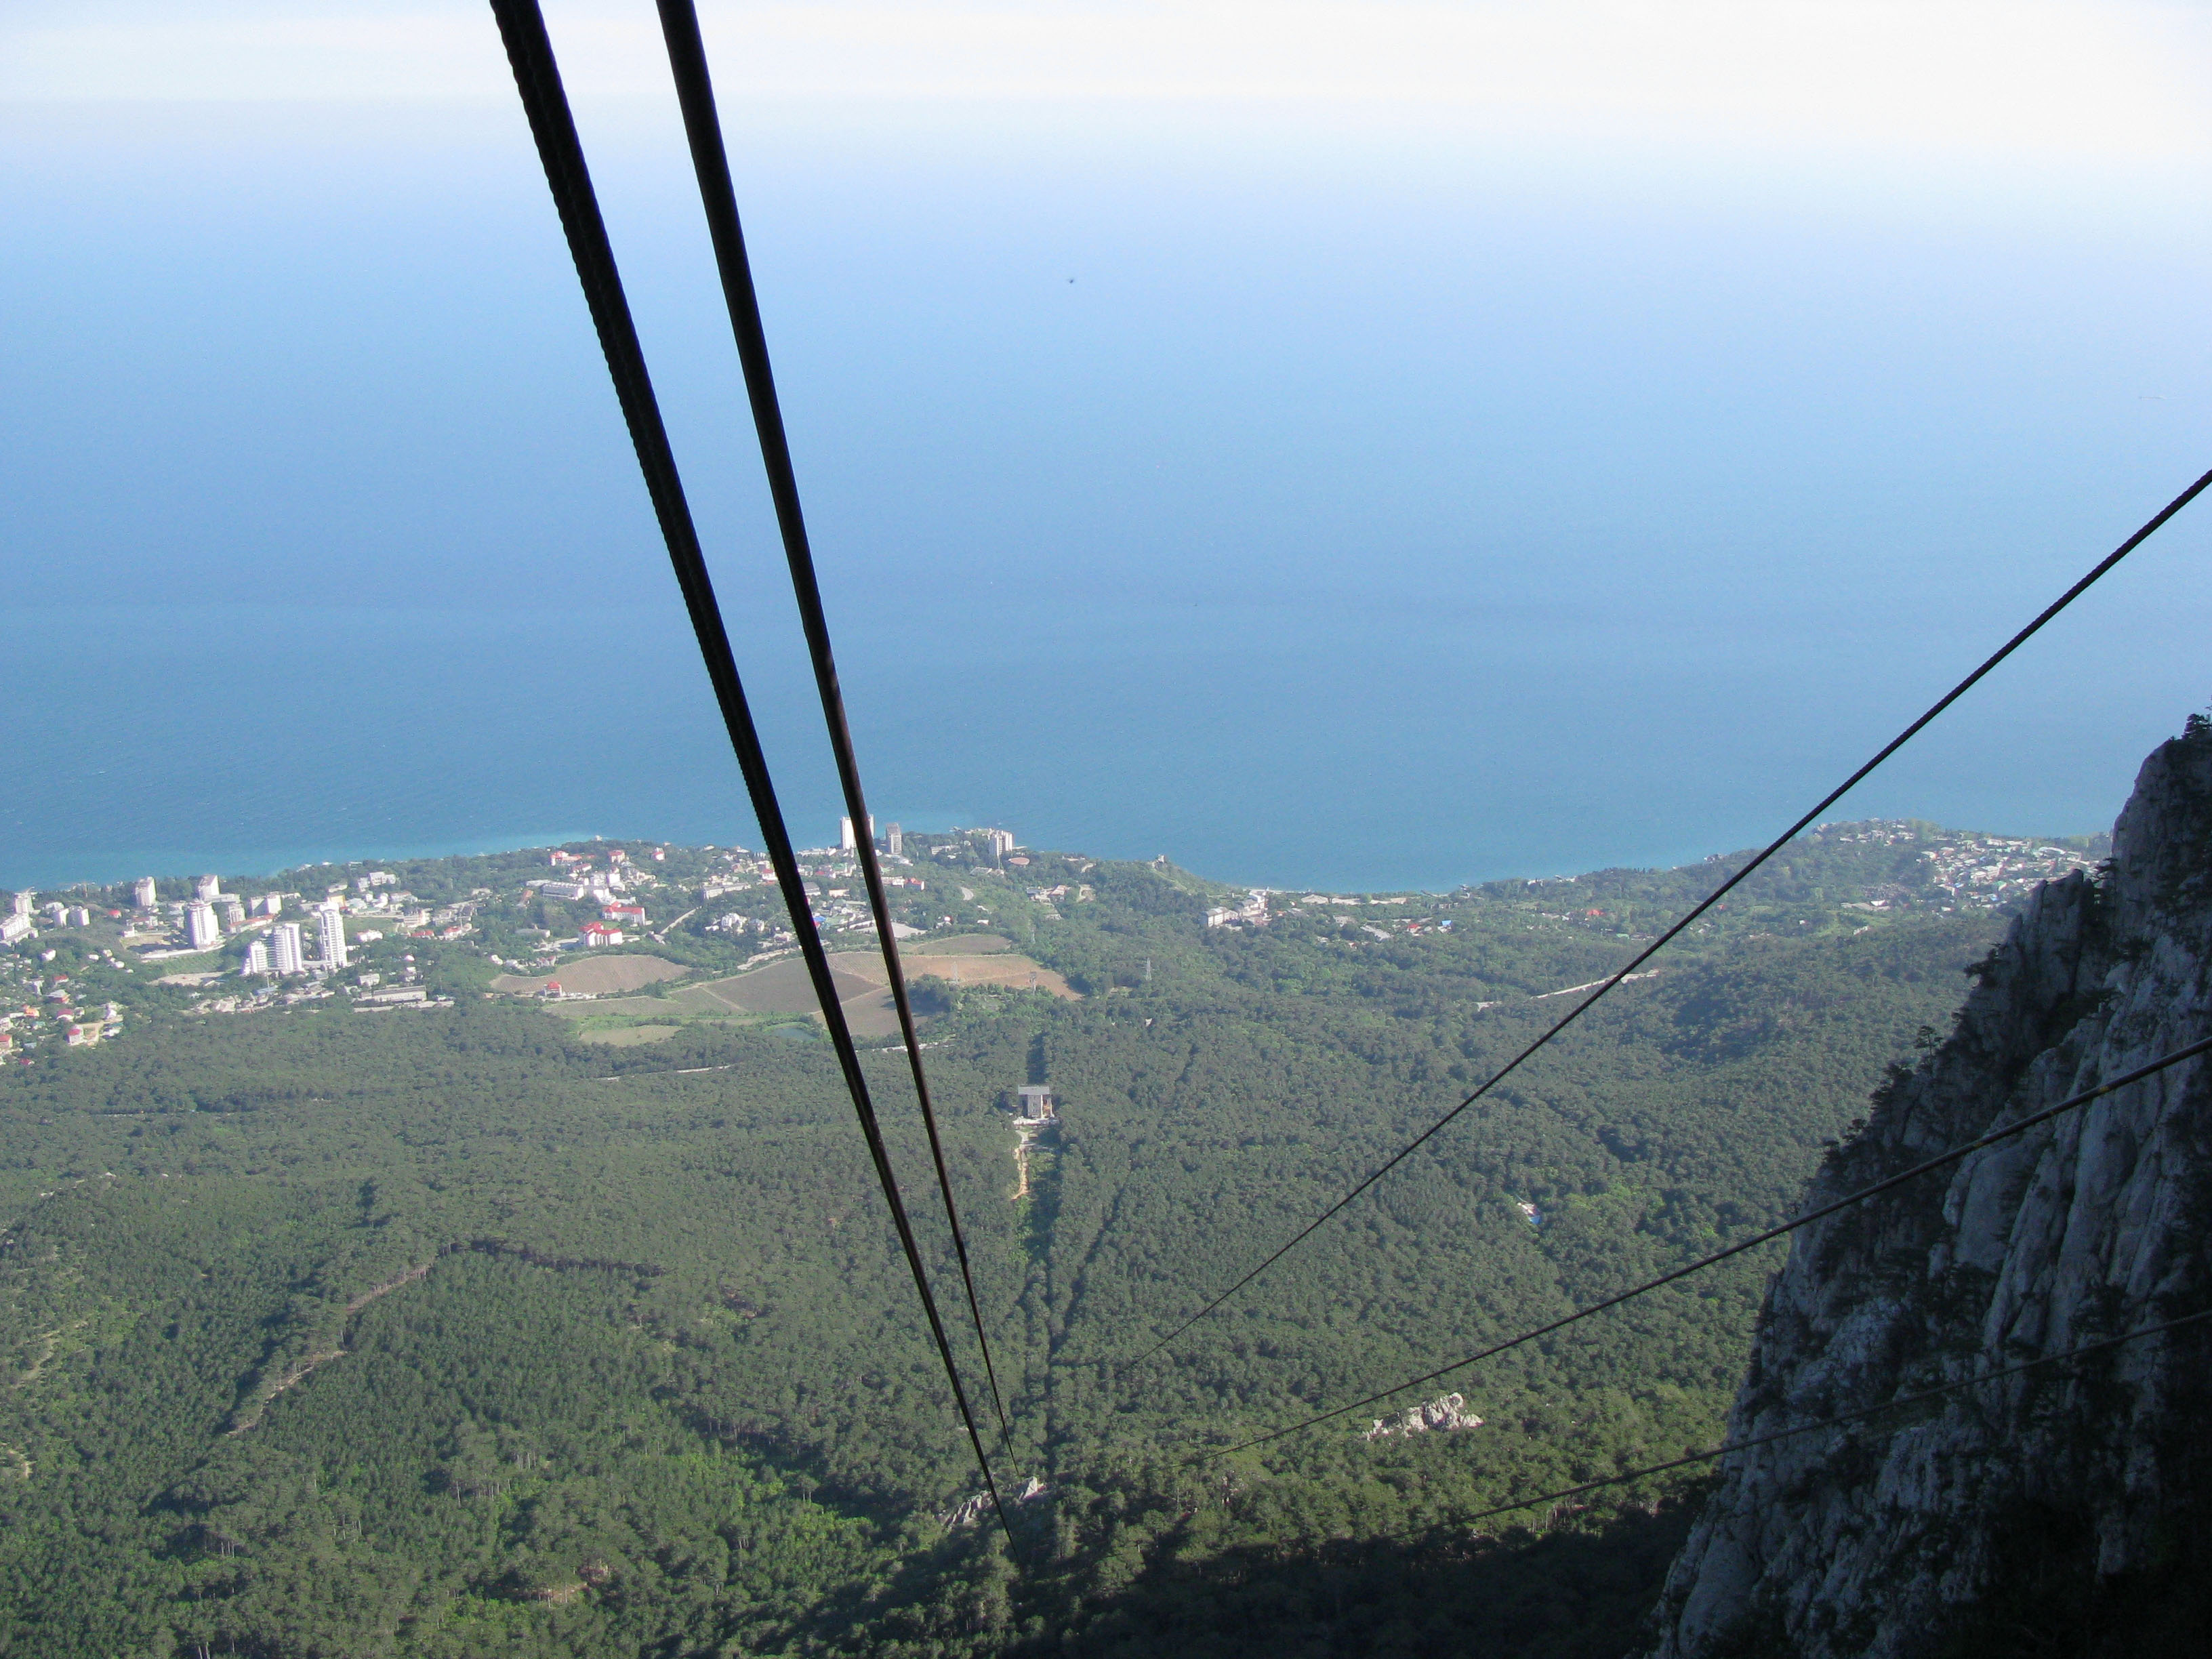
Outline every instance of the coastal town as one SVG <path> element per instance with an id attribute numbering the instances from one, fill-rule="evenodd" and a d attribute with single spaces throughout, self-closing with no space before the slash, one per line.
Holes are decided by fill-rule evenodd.
<path id="1" fill-rule="evenodd" d="M 451 968 L 457 953 L 513 974 L 544 973 L 576 957 L 669 946 L 672 934 L 726 945 L 738 972 L 794 952 L 797 942 L 769 860 L 743 848 L 675 848 L 654 843 L 592 844 L 485 858 L 425 860 L 402 868 L 316 866 L 258 880 L 204 874 L 186 878 L 144 877 L 118 885 L 78 884 L 59 897 L 22 890 L 7 897 L 1 928 L 0 997 L 18 998 L 0 1014 L 0 1058 L 24 1059 L 37 1047 L 90 1047 L 123 1029 L 126 1006 L 110 997 L 88 1003 L 84 984 L 127 974 L 146 986 L 187 994 L 190 1012 L 222 1015 L 336 1001 L 364 1012 L 452 1007 L 452 993 L 427 982 L 434 958 Z M 817 927 L 826 938 L 873 935 L 851 822 L 845 820 L 839 845 L 801 850 L 802 890 Z M 931 879 L 917 873 L 900 825 L 891 823 L 878 846 L 886 886 L 901 905 L 891 930 L 901 940 L 991 919 L 994 907 L 965 885 L 946 914 L 928 915 Z M 991 830 L 933 841 L 938 858 L 987 872 L 997 887 L 1028 863 L 1008 831 Z M 595 1000 L 553 979 L 542 994 L 554 1002 Z M 501 883 L 517 863 L 534 860 L 542 872 Z M 497 884 L 459 885 L 456 872 L 489 875 Z"/>
<path id="2" fill-rule="evenodd" d="M 795 955 L 798 943 L 772 863 L 747 848 L 594 842 L 506 854 L 374 865 L 307 866 L 260 879 L 204 874 L 10 895 L 0 907 L 0 1059 L 25 1061 L 38 1049 L 89 1047 L 113 1036 L 153 1003 L 211 1016 L 318 1004 L 379 1014 L 452 1007 L 457 994 L 526 994 L 550 1004 L 603 1004 L 569 1013 L 618 1041 L 630 1030 L 672 1029 L 658 975 L 689 975 L 700 986 L 690 1014 L 804 1018 L 811 994 L 744 1000 L 766 969 Z M 1829 928 L 1861 932 L 1888 917 L 2000 911 L 2021 903 L 2041 882 L 2094 867 L 2106 850 L 2101 837 L 2062 842 L 1952 831 L 1908 820 L 1823 825 L 1799 839 L 1698 926 L 1757 937 Z M 1012 943 L 1046 937 L 1095 902 L 1104 865 L 1086 855 L 1039 852 L 999 826 L 917 836 L 892 823 L 872 833 L 896 941 L 920 959 L 939 951 L 954 988 L 1073 992 Z M 1375 943 L 1447 939 L 1472 925 L 1565 929 L 1634 942 L 1665 925 L 1666 905 L 1624 896 L 1654 872 L 1618 872 L 1486 884 L 1449 894 L 1229 888 L 1184 874 L 1162 858 L 1144 867 L 1172 874 L 1188 893 L 1195 933 L 1224 939 L 1295 919 Z M 816 926 L 851 974 L 874 959 L 876 922 L 862 881 L 857 830 L 842 820 L 839 842 L 799 854 L 801 893 Z M 1708 890 L 1748 855 L 1733 855 L 1679 870 L 1685 900 Z M 708 1009 L 704 986 L 745 985 Z M 596 957 L 629 965 L 586 971 Z M 860 1025 L 882 1024 L 872 1003 Z"/>

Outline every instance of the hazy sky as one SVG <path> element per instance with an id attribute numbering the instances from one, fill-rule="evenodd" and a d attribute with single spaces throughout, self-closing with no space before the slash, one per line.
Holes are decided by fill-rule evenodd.
<path id="1" fill-rule="evenodd" d="M 1211 858 L 1223 873 L 1322 880 L 1311 848 L 1402 842 L 1413 874 L 1692 854 L 1756 839 L 2212 461 L 2203 297 L 2212 277 L 2212 16 L 2189 6 L 1702 3 L 702 6 L 823 574 L 885 813 L 1009 818 L 1044 841 Z M 0 862 L 68 849 L 329 845 L 368 820 L 327 807 L 355 782 L 253 793 L 255 757 L 297 767 L 362 700 L 436 698 L 384 764 L 448 774 L 378 832 L 392 841 L 586 828 L 685 828 L 713 816 L 669 781 L 720 768 L 663 562 L 486 9 L 475 4 L 15 3 L 1 10 L 0 525 L 17 616 L 37 618 L 0 691 L 54 757 L 0 819 Z M 766 719 L 804 811 L 829 811 L 781 578 L 649 3 L 547 7 L 670 420 Z M 2106 821 L 2144 746 L 2205 698 L 2206 534 L 2187 522 L 1860 805 L 2056 831 Z M 441 732 L 520 697 L 511 775 L 480 766 L 457 791 Z M 665 744 L 652 780 L 610 778 L 588 735 L 629 722 Z M 320 637 L 355 702 L 300 690 Z M 149 818 L 195 788 L 213 805 L 161 841 Z M 159 744 L 122 756 L 158 701 Z"/>
<path id="2" fill-rule="evenodd" d="M 1692 138 L 1732 149 L 1800 144 L 1887 155 L 1970 154 L 2027 159 L 2204 159 L 2207 21 L 2199 6 L 2070 4 L 1670 0 L 1666 3 L 1268 3 L 859 5 L 705 3 L 701 10 L 727 94 L 833 97 L 1234 99 L 1291 104 L 1413 103 L 1470 114 L 1497 130 L 1644 141 Z M 502 98 L 508 88 L 477 5 L 147 1 L 135 5 L 17 0 L 0 23 L 0 93 L 28 99 Z M 550 5 L 579 92 L 659 94 L 665 77 L 650 6 L 602 3 Z"/>

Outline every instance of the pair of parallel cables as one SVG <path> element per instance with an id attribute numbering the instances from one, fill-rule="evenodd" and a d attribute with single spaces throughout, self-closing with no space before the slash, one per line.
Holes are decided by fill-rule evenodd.
<path id="1" fill-rule="evenodd" d="M 1581 1018 L 1791 842 L 2212 484 L 2212 470 L 2202 475 L 1747 862 L 1728 877 L 1574 1007 L 1535 1037 L 1459 1102 L 1314 1217 L 1310 1221 L 1126 1365 L 1130 1370 L 1161 1352 L 1263 1275 Z M 1804 1224 L 1813 1217 L 1805 1217 L 1637 1290 L 1650 1289 Z M 1345 1408 L 1350 1412 L 1473 1362 L 1470 1358 Z M 1472 1358 L 1479 1359 L 1559 1328 L 1555 1324 Z M 2160 1066 L 2202 1050 L 2202 1043 L 2158 1062 Z M 2054 1109 L 2054 1113 L 2095 1097 L 2092 1094 Z M 1624 1295 L 1596 1305 L 1604 1308 L 1627 1298 Z M 1597 1309 L 1592 1307 L 1571 1316 L 1577 1319 Z"/>
<path id="2" fill-rule="evenodd" d="M 538 0 L 489 0 L 670 559 L 873 1166 L 979 1469 L 1002 1529 L 1012 1530 L 884 1142 L 727 635 Z M 830 739 L 1000 1435 L 1000 1445 L 1012 1455 L 1012 1440 L 923 1066 L 894 927 L 843 704 L 693 0 L 656 0 L 720 275 Z"/>
<path id="3" fill-rule="evenodd" d="M 2212 1051 L 2212 1036 L 2172 1051 L 2128 1073 L 2015 1120 L 1687 1264 L 1411 1379 L 1395 1384 L 1350 1404 L 1309 1417 L 1297 1424 L 1195 1455 L 1188 1462 L 1204 1462 L 1295 1436 L 1382 1403 L 1409 1389 L 1431 1384 L 1456 1371 L 1554 1334 L 1593 1316 L 1693 1275 L 1826 1218 L 1857 1206 L 2166 1071 L 2169 1067 Z"/>

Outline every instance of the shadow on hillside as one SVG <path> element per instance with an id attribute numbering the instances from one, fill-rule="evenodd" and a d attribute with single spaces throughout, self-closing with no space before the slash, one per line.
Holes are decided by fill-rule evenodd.
<path id="1" fill-rule="evenodd" d="M 1102 1659 L 1173 1655 L 1177 1659 L 1616 1659 L 1631 1650 L 1698 1506 L 1678 1500 L 1653 1513 L 1628 1512 L 1589 1529 L 1478 1540 L 1442 1531 L 1419 1540 L 1347 1541 L 1309 1549 L 1240 1548 L 1200 1562 L 1160 1565 L 1121 1594 L 1092 1603 L 1078 1627 L 1010 1650 L 1024 1656 L 1049 1652 Z"/>

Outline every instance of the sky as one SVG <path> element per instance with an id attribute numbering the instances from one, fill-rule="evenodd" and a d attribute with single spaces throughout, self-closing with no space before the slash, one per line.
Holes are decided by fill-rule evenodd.
<path id="1" fill-rule="evenodd" d="M 2212 187 L 2212 22 L 2200 7 L 2080 4 L 942 5 L 702 6 L 787 411 L 878 817 L 1012 825 L 1028 839 L 1283 884 L 1417 884 L 1691 858 L 1764 840 L 2212 461 L 2203 308 Z M 748 828 L 489 16 L 479 5 L 14 3 L 1 16 L 0 527 L 14 643 L 0 676 L 16 786 L 0 805 L 0 884 L 117 875 L 149 860 L 268 861 L 595 832 L 743 840 Z M 744 668 L 802 834 L 827 834 L 836 807 L 649 4 L 549 4 L 547 14 Z M 2207 699 L 2205 529 L 2186 516 L 1844 808 L 2049 834 L 2108 823 L 2144 750 Z"/>

